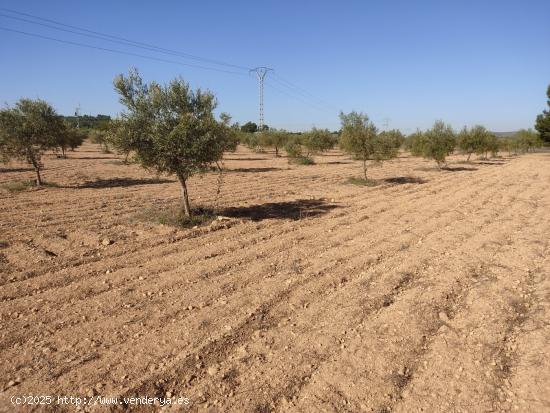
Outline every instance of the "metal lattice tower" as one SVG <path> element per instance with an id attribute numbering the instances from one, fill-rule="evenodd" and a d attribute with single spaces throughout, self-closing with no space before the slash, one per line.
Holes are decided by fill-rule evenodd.
<path id="1" fill-rule="evenodd" d="M 79 129 L 80 127 L 80 105 L 79 103 L 75 111 L 75 116 L 77 121 L 76 128 Z"/>
<path id="2" fill-rule="evenodd" d="M 264 80 L 266 76 L 268 71 L 272 71 L 273 69 L 266 67 L 257 67 L 249 71 L 256 73 L 259 84 L 259 130 L 262 131 L 264 124 L 264 111 L 263 98 Z"/>

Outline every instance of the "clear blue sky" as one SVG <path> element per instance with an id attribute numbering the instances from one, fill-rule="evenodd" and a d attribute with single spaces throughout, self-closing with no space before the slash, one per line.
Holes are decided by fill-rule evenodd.
<path id="1" fill-rule="evenodd" d="M 338 111 L 360 110 L 367 113 L 382 128 L 386 117 L 390 125 L 407 133 L 430 126 L 435 119 L 443 119 L 458 129 L 464 125 L 483 124 L 495 131 L 509 131 L 533 126 L 535 116 L 546 106 L 546 86 L 550 83 L 550 0 L 434 1 L 155 1 L 20 1 L 0 0 L 0 6 L 69 24 L 247 67 L 265 65 L 274 68 L 277 75 L 312 94 L 315 98 L 285 87 L 269 75 L 265 91 L 265 119 L 269 125 L 295 130 L 315 127 L 339 128 Z M 243 70 L 240 76 L 67 45 L 0 30 L 0 102 L 12 104 L 20 97 L 42 98 L 53 104 L 61 114 L 71 114 L 79 103 L 83 113 L 115 115 L 121 108 L 111 83 L 114 76 L 135 65 L 146 80 L 167 81 L 180 74 L 193 86 L 211 89 L 219 99 L 219 110 L 229 112 L 237 122 L 257 121 L 257 81 Z M 184 62 L 191 61 L 63 32 L 0 16 L 0 26 L 62 39 Z"/>

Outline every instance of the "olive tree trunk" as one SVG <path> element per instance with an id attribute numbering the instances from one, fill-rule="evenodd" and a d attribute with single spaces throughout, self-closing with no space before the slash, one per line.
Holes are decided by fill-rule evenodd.
<path id="1" fill-rule="evenodd" d="M 35 157 L 32 153 L 28 152 L 27 154 L 27 158 L 33 166 L 34 169 L 36 174 L 36 185 L 41 187 L 42 183 L 40 172 L 40 163 Z"/>
<path id="2" fill-rule="evenodd" d="M 190 217 L 191 215 L 191 210 L 189 201 L 187 185 L 186 184 L 186 178 L 185 176 L 181 174 L 177 174 L 178 181 L 180 182 L 181 191 L 183 200 L 183 208 L 185 216 Z"/>
<path id="3" fill-rule="evenodd" d="M 36 180 L 37 186 L 41 186 L 42 185 L 41 174 L 40 176 L 40 171 L 39 167 L 35 167 L 36 176 Z"/>
<path id="4" fill-rule="evenodd" d="M 365 181 L 367 180 L 367 161 L 365 157 L 363 160 L 363 173 Z"/>

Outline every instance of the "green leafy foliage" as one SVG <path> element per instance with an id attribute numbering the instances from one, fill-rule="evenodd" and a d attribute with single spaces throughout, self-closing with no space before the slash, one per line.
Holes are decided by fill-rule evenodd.
<path id="1" fill-rule="evenodd" d="M 239 142 L 255 152 L 264 152 L 263 142 L 260 138 L 260 134 L 256 133 L 250 133 L 240 131 L 242 132 L 238 132 Z"/>
<path id="2" fill-rule="evenodd" d="M 307 153 L 306 156 L 309 157 L 312 155 L 322 153 L 327 151 L 333 148 L 336 144 L 336 140 L 334 136 L 330 131 L 326 129 L 322 129 L 312 128 L 312 130 L 305 133 L 301 138 L 303 145 L 306 149 Z"/>
<path id="3" fill-rule="evenodd" d="M 237 143 L 237 133 L 229 127 L 229 120 L 226 116 L 220 121 L 216 120 L 213 113 L 217 103 L 213 93 L 198 89 L 193 91 L 183 79 L 177 78 L 164 86 L 154 82 L 146 85 L 137 71 L 133 68 L 127 76 L 120 75 L 115 78 L 114 85 L 120 96 L 120 102 L 127 108 L 111 128 L 111 136 L 117 137 L 110 142 L 124 150 L 133 151 L 133 160 L 145 168 L 153 170 L 157 173 L 175 174 L 180 182 L 182 193 L 184 215 L 191 216 L 187 185 L 187 180 L 195 174 L 208 171 L 222 159 L 224 151 L 235 150 Z"/>
<path id="4" fill-rule="evenodd" d="M 292 163 L 302 165 L 313 165 L 314 163 L 313 159 L 308 155 L 304 153 L 302 142 L 302 135 L 290 135 L 285 145 L 285 150 L 287 154 L 289 159 L 289 163 Z"/>
<path id="5" fill-rule="evenodd" d="M 422 156 L 421 147 L 422 147 L 420 143 L 421 139 L 423 138 L 422 133 L 419 129 L 417 131 L 411 134 L 406 137 L 403 145 L 404 149 L 410 152 L 414 156 Z"/>
<path id="6" fill-rule="evenodd" d="M 521 152 L 528 152 L 533 151 L 537 148 L 541 147 L 543 145 L 543 141 L 539 135 L 531 129 L 522 129 L 517 132 L 515 137 L 518 141 L 518 145 Z"/>
<path id="7" fill-rule="evenodd" d="M 111 119 L 111 117 L 107 115 L 98 114 L 97 116 L 86 115 L 74 116 L 65 116 L 63 117 L 69 127 L 73 128 L 88 129 L 101 129 L 105 127 L 105 125 L 109 123 Z"/>
<path id="8" fill-rule="evenodd" d="M 445 162 L 447 156 L 453 153 L 456 143 L 456 137 L 454 132 L 450 125 L 446 125 L 443 121 L 436 121 L 433 127 L 423 133 L 418 132 L 412 143 L 411 152 L 413 155 L 435 160 L 440 169 Z"/>
<path id="9" fill-rule="evenodd" d="M 82 145 L 86 137 L 86 132 L 75 128 L 66 122 L 65 123 L 64 132 L 57 135 L 55 139 L 56 149 L 61 151 L 61 155 L 64 159 L 66 156 L 66 152 L 69 148 L 73 151 L 78 147 Z"/>
<path id="10" fill-rule="evenodd" d="M 469 161 L 472 154 L 475 153 L 479 155 L 484 155 L 485 159 L 490 151 L 494 156 L 498 152 L 499 146 L 498 138 L 483 126 L 477 125 L 469 129 L 465 126 L 458 135 L 457 138 L 457 146 L 463 153 L 468 155 L 467 160 Z"/>
<path id="11" fill-rule="evenodd" d="M 5 162 L 13 158 L 22 160 L 33 166 L 36 174 L 36 184 L 41 186 L 42 182 L 40 171 L 43 166 L 41 160 L 43 154 L 46 150 L 56 148 L 59 144 L 59 140 L 66 135 L 66 127 L 62 120 L 53 107 L 43 100 L 20 99 L 13 108 L 9 107 L 0 111 L 0 148 L 2 153 L 1 157 Z"/>
<path id="12" fill-rule="evenodd" d="M 538 131 L 541 141 L 547 145 L 550 145 L 550 109 L 544 111 L 536 117 L 535 129 Z M 550 108 L 550 85 L 549 85 L 546 92 L 548 97 L 547 102 L 548 107 Z"/>
<path id="13" fill-rule="evenodd" d="M 124 152 L 124 146 L 128 142 L 115 133 L 120 129 L 116 127 L 121 125 L 116 123 L 118 120 L 110 123 L 112 129 L 108 131 L 98 129 L 94 129 L 89 131 L 89 138 L 92 143 L 100 145 L 102 152 L 107 153 L 111 153 L 110 144 L 114 145 L 118 148 L 120 152 Z"/>
<path id="14" fill-rule="evenodd" d="M 381 133 L 379 135 L 382 140 L 386 141 L 392 146 L 398 149 L 402 147 L 403 146 L 405 142 L 405 138 L 403 134 L 399 130 L 395 129 L 392 130 L 379 132 Z"/>
<path id="15" fill-rule="evenodd" d="M 275 155 L 279 157 L 279 150 L 284 147 L 289 138 L 289 133 L 283 130 L 269 129 L 258 133 L 258 139 L 259 145 L 263 148 L 273 148 L 275 151 Z"/>
<path id="16" fill-rule="evenodd" d="M 366 114 L 355 112 L 353 111 L 348 114 L 340 113 L 342 128 L 340 138 L 340 146 L 342 150 L 350 154 L 355 158 L 361 160 L 363 164 L 363 171 L 364 179 L 367 180 L 367 160 L 373 160 L 379 162 L 393 158 L 397 156 L 398 150 L 393 136 L 379 134 L 375 125 L 371 122 Z"/>
<path id="17" fill-rule="evenodd" d="M 241 126 L 241 131 L 247 133 L 254 133 L 258 131 L 258 125 L 255 123 L 250 121 Z"/>

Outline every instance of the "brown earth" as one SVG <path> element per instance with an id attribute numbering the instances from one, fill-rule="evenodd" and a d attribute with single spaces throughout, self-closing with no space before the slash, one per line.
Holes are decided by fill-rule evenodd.
<path id="1" fill-rule="evenodd" d="M 367 187 L 346 184 L 346 178 L 360 175 L 360 165 L 336 152 L 317 157 L 315 166 L 289 166 L 287 160 L 242 149 L 227 156 L 222 194 L 216 198 L 216 174 L 193 178 L 190 187 L 192 203 L 216 207 L 225 218 L 195 229 L 177 229 L 147 220 L 179 202 L 179 187 L 173 178 L 158 179 L 135 166 L 128 166 L 88 143 L 65 160 L 47 156 L 44 179 L 60 186 L 14 192 L 0 190 L 0 412 L 75 411 L 74 406 L 12 406 L 11 396 L 30 395 L 188 397 L 191 405 L 181 407 L 87 406 L 82 411 L 322 412 L 550 412 L 550 154 L 543 153 L 464 164 L 459 156 L 451 160 L 451 170 L 438 171 L 432 162 L 405 156 L 369 170 L 379 186 Z M 0 168 L 0 183 L 34 177 L 24 166 L 13 165 Z"/>

